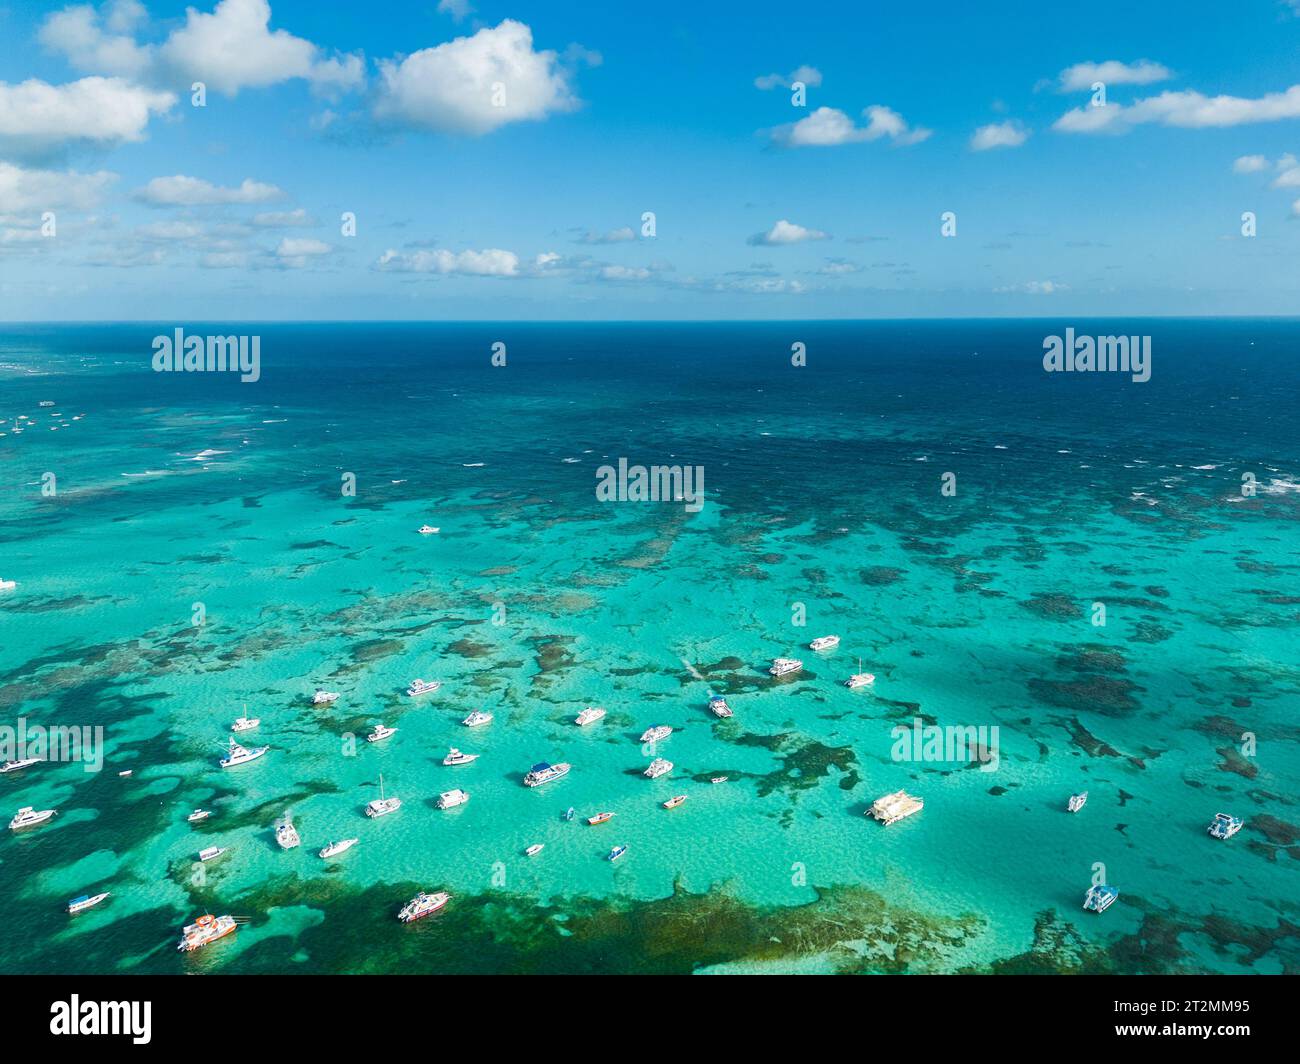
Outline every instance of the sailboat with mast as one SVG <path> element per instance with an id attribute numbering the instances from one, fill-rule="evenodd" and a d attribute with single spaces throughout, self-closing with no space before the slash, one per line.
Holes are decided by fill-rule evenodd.
<path id="1" fill-rule="evenodd" d="M 396 797 L 385 797 L 383 777 L 380 773 L 380 798 L 369 802 L 366 807 L 366 815 L 373 818 L 389 814 L 401 808 L 401 800 Z"/>
<path id="2" fill-rule="evenodd" d="M 862 658 L 858 658 L 858 664 L 859 668 L 857 673 L 853 674 L 845 683 L 845 686 L 850 689 L 856 689 L 874 684 L 875 675 L 862 670 Z"/>

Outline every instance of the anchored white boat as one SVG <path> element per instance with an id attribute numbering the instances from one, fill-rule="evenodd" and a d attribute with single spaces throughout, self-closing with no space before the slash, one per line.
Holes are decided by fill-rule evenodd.
<path id="1" fill-rule="evenodd" d="M 802 661 L 796 659 L 782 658 L 774 658 L 768 672 L 775 677 L 779 677 L 791 674 L 800 671 L 803 667 Z"/>
<path id="2" fill-rule="evenodd" d="M 209 861 L 218 857 L 226 852 L 228 848 L 213 846 L 199 850 L 198 859 L 202 862 Z"/>
<path id="3" fill-rule="evenodd" d="M 875 675 L 871 673 L 863 671 L 862 668 L 861 658 L 858 662 L 859 667 L 859 671 L 851 676 L 844 684 L 850 689 L 856 689 L 874 684 Z"/>
<path id="4" fill-rule="evenodd" d="M 250 718 L 246 716 L 241 716 L 231 725 L 231 731 L 238 733 L 256 729 L 260 724 L 260 718 Z"/>
<path id="5" fill-rule="evenodd" d="M 1075 813 L 1081 810 L 1087 802 L 1089 792 L 1085 791 L 1077 794 L 1072 794 L 1069 799 L 1067 804 L 1067 808 L 1070 813 Z"/>
<path id="6" fill-rule="evenodd" d="M 0 773 L 6 773 L 20 770 L 44 760 L 38 757 L 33 757 L 7 761 L 0 767 Z"/>
<path id="7" fill-rule="evenodd" d="M 366 815 L 373 818 L 389 814 L 401 808 L 401 799 L 394 797 L 388 798 L 384 797 L 384 786 L 382 774 L 380 774 L 380 786 L 381 794 L 380 798 L 369 802 L 366 807 Z"/>
<path id="8" fill-rule="evenodd" d="M 598 707 L 588 707 L 580 712 L 575 719 L 575 724 L 579 726 L 585 726 L 597 722 L 606 716 L 606 709 Z"/>
<path id="9" fill-rule="evenodd" d="M 600 812 L 588 818 L 588 823 L 593 826 L 604 823 L 613 818 L 616 814 L 612 812 Z"/>
<path id="10" fill-rule="evenodd" d="M 534 764 L 525 776 L 523 782 L 526 787 L 537 787 L 567 775 L 571 769 L 571 765 L 567 763 L 559 763 L 554 765 L 544 762 Z"/>
<path id="11" fill-rule="evenodd" d="M 686 801 L 688 796 L 683 794 L 674 796 L 663 803 L 664 809 L 672 809 L 681 805 Z"/>
<path id="12" fill-rule="evenodd" d="M 204 810 L 200 808 L 195 810 L 186 817 L 187 821 L 193 823 L 201 821 L 206 819 L 212 815 L 210 811 Z"/>
<path id="13" fill-rule="evenodd" d="M 0 591 L 14 590 L 17 586 L 17 582 L 13 580 L 0 579 Z M 14 432 L 20 432 L 20 429 L 15 429 Z"/>
<path id="14" fill-rule="evenodd" d="M 238 925 L 232 916 L 224 915 L 218 917 L 208 914 L 199 917 L 194 924 L 184 926 L 178 950 L 189 952 L 200 948 L 236 931 Z"/>
<path id="15" fill-rule="evenodd" d="M 654 779 L 658 778 L 671 771 L 673 767 L 673 763 L 663 758 L 655 758 L 644 771 L 644 775 L 649 778 Z"/>
<path id="16" fill-rule="evenodd" d="M 724 775 L 725 776 L 714 777 L 710 779 L 711 784 L 719 784 L 724 783 L 728 781 L 729 777 Z"/>
<path id="17" fill-rule="evenodd" d="M 42 824 L 51 819 L 56 813 L 56 809 L 36 810 L 32 807 L 21 807 L 9 823 L 10 830 L 17 830 Z"/>
<path id="18" fill-rule="evenodd" d="M 373 743 L 387 739 L 394 735 L 398 729 L 394 727 L 389 727 L 379 722 L 375 727 L 374 731 L 367 736 L 367 741 Z"/>
<path id="19" fill-rule="evenodd" d="M 1106 885 L 1091 886 L 1086 893 L 1083 905 L 1083 909 L 1099 913 L 1103 912 L 1115 902 L 1119 895 L 1117 888 Z"/>
<path id="20" fill-rule="evenodd" d="M 476 754 L 467 754 L 453 747 L 443 761 L 444 766 L 453 766 L 467 764 L 472 762 L 477 759 L 480 755 Z"/>
<path id="21" fill-rule="evenodd" d="M 275 823 L 275 833 L 278 844 L 284 849 L 296 848 L 302 842 L 300 836 L 292 821 L 288 812 Z"/>
<path id="22" fill-rule="evenodd" d="M 655 726 L 646 730 L 639 739 L 642 744 L 662 741 L 670 736 L 673 732 L 672 726 Z"/>
<path id="23" fill-rule="evenodd" d="M 312 699 L 314 705 L 321 705 L 330 704 L 336 701 L 340 697 L 340 693 L 328 691 L 322 689 L 315 692 Z"/>
<path id="24" fill-rule="evenodd" d="M 440 688 L 442 681 L 425 681 L 422 679 L 418 678 L 412 681 L 407 691 L 408 696 L 414 697 L 433 692 Z"/>
<path id="25" fill-rule="evenodd" d="M 837 634 L 814 638 L 809 645 L 810 649 L 814 651 L 822 651 L 831 649 L 839 645 L 840 638 Z"/>
<path id="26" fill-rule="evenodd" d="M 327 859 L 338 855 L 345 852 L 360 842 L 358 838 L 351 838 L 342 840 L 338 842 L 331 842 L 319 852 L 319 857 L 323 859 Z"/>
<path id="27" fill-rule="evenodd" d="M 1244 819 L 1223 813 L 1216 813 L 1214 820 L 1208 827 L 1208 833 L 1213 837 L 1221 840 L 1230 838 L 1240 831 L 1244 825 Z"/>
<path id="28" fill-rule="evenodd" d="M 227 756 L 220 760 L 221 767 L 226 768 L 242 765 L 261 757 L 269 750 L 269 746 L 256 747 L 251 749 L 241 746 L 232 738 L 229 743 Z"/>
<path id="29" fill-rule="evenodd" d="M 421 526 L 418 532 L 423 535 L 434 534 L 438 533 L 440 531 L 440 527 L 430 526 L 426 524 Z"/>
<path id="30" fill-rule="evenodd" d="M 446 810 L 459 806 L 468 802 L 470 797 L 468 793 L 460 789 L 454 789 L 447 792 L 443 792 L 439 797 L 436 804 L 439 809 Z"/>
<path id="31" fill-rule="evenodd" d="M 628 848 L 626 845 L 620 845 L 612 848 L 610 853 L 607 859 L 612 862 L 617 860 L 625 854 Z"/>
<path id="32" fill-rule="evenodd" d="M 733 712 L 727 703 L 724 697 L 719 695 L 710 695 L 708 704 L 710 711 L 720 718 L 728 718 L 733 716 Z"/>
<path id="33" fill-rule="evenodd" d="M 909 795 L 902 789 L 877 799 L 868 810 L 868 814 L 887 826 L 921 811 L 924 805 L 923 799 Z"/>
<path id="34" fill-rule="evenodd" d="M 67 913 L 72 914 L 79 913 L 99 904 L 110 896 L 109 892 L 104 892 L 92 896 L 88 895 L 83 895 L 69 901 L 67 905 Z"/>
<path id="35" fill-rule="evenodd" d="M 527 847 L 524 854 L 529 857 L 533 857 L 541 853 L 544 848 L 544 844 L 534 844 Z"/>
<path id="36" fill-rule="evenodd" d="M 488 724 L 492 721 L 493 717 L 491 714 L 476 710 L 470 714 L 461 722 L 464 726 L 471 727 L 476 727 Z"/>
<path id="37" fill-rule="evenodd" d="M 407 903 L 398 913 L 398 919 L 405 923 L 409 923 L 435 912 L 445 906 L 450 899 L 451 895 L 445 892 L 435 893 L 428 893 L 422 892 Z"/>

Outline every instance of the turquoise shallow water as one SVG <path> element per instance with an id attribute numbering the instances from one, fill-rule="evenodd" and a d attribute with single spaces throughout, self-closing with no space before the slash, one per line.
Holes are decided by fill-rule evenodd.
<path id="1" fill-rule="evenodd" d="M 1041 337 L 1064 326 L 1032 322 L 642 326 L 262 326 L 261 382 L 149 373 L 151 326 L 15 327 L 0 342 L 1 416 L 0 576 L 20 583 L 0 597 L 0 721 L 104 727 L 105 770 L 55 763 L 0 777 L 4 807 L 59 808 L 52 825 L 0 839 L 0 889 L 16 919 L 0 953 L 4 971 L 1286 971 L 1300 964 L 1297 813 L 1300 458 L 1293 412 L 1295 322 L 1159 322 L 1103 324 L 1093 331 L 1153 334 L 1152 381 L 1043 374 Z M 618 460 L 703 465 L 706 505 L 597 502 L 595 469 Z M 919 716 L 929 724 L 998 727 L 996 772 L 960 761 L 895 761 L 891 728 Z M 172 948 L 181 925 L 205 910 L 247 918 L 235 938 L 185 959 Z M 272 752 L 253 765 L 222 772 L 219 747 L 245 704 Z M 885 830 L 863 816 L 872 799 L 902 786 L 926 799 L 922 814 Z M 448 911 L 409 929 L 392 917 L 418 888 L 451 890 Z M 677 729 L 657 752 L 675 762 L 669 778 L 647 781 L 638 735 L 657 722 Z M 1100 918 L 1078 909 L 1098 862 L 1122 900 Z M 519 780 L 540 759 L 574 763 L 569 777 L 532 792 Z M 404 808 L 376 822 L 361 815 L 381 775 Z M 1204 827 L 1219 809 L 1248 820 L 1228 843 L 1210 841 Z M 270 826 L 291 808 L 305 844 L 280 852 Z M 62 904 L 92 890 L 113 891 L 106 905 L 69 921 Z M 797 679 L 772 682 L 767 660 L 791 653 L 807 663 Z M 561 819 L 566 807 L 619 814 L 600 828 Z M 710 691 L 725 692 L 737 716 L 718 723 L 705 708 Z M 843 688 L 858 659 L 878 677 L 871 692 Z M 415 675 L 442 680 L 438 693 L 413 701 L 403 691 Z M 194 854 L 212 843 L 231 849 L 195 880 Z M 350 835 L 362 843 L 327 866 L 315 851 Z M 433 802 L 451 786 L 471 793 L 467 806 L 444 813 Z M 471 767 L 442 767 L 449 744 L 484 755 Z M 579 731 L 571 720 L 587 704 L 610 710 L 602 723 Z M 474 707 L 494 713 L 492 725 L 470 731 L 457 723 Z M 378 720 L 400 728 L 386 744 L 363 741 Z M 833 631 L 839 649 L 814 655 L 806 642 Z M 333 707 L 310 705 L 318 685 L 343 693 Z M 1090 790 L 1083 813 L 1063 812 L 1069 793 Z M 510 364 L 489 366 L 491 343 L 504 339 Z M 808 344 L 809 366 L 789 366 L 793 341 Z M 200 804 L 216 814 L 196 829 L 183 816 Z M 941 473 L 956 473 L 957 495 L 940 494 Z M 617 865 L 602 859 L 615 842 L 630 846 Z M 1262 489 L 1241 497 L 1243 471 Z"/>

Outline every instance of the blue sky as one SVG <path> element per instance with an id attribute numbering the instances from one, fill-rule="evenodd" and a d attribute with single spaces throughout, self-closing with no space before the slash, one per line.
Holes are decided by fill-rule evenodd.
<path id="1" fill-rule="evenodd" d="M 645 9 L 613 3 L 503 3 L 451 0 L 371 5 L 267 0 L 113 0 L 99 5 L 0 4 L 0 316 L 8 320 L 183 319 L 658 319 L 1225 314 L 1295 314 L 1300 265 L 1300 2 L 1051 5 L 718 3 Z M 789 81 L 806 84 L 805 107 L 794 106 Z M 1106 83 L 1106 107 L 1091 106 L 1095 80 Z M 956 236 L 941 236 L 941 216 L 956 213 Z M 1255 212 L 1256 236 L 1242 235 L 1242 212 Z M 206 84 L 206 106 L 191 105 L 193 82 Z M 655 236 L 642 236 L 643 213 L 655 213 Z M 343 212 L 356 215 L 356 235 L 341 232 Z"/>

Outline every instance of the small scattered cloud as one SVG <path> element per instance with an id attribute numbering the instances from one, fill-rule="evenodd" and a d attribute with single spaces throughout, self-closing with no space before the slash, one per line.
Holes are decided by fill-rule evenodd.
<path id="1" fill-rule="evenodd" d="M 774 73 L 757 77 L 754 81 L 755 87 L 766 92 L 779 87 L 790 88 L 796 82 L 800 82 L 810 87 L 816 87 L 821 85 L 823 77 L 818 69 L 809 65 L 801 65 L 788 74 L 782 74 Z"/>
<path id="2" fill-rule="evenodd" d="M 873 105 L 863 109 L 862 116 L 868 120 L 862 127 L 843 111 L 825 106 L 818 108 L 797 122 L 776 128 L 771 133 L 773 142 L 788 147 L 828 147 L 857 142 L 871 141 L 887 137 L 896 145 L 908 145 L 918 143 L 928 138 L 932 131 L 924 128 L 912 129 L 899 113 L 883 105 Z"/>
<path id="3" fill-rule="evenodd" d="M 290 211 L 272 212 L 261 212 L 254 215 L 251 221 L 252 225 L 259 228 L 284 228 L 313 227 L 319 224 L 304 208 L 298 208 Z"/>
<path id="4" fill-rule="evenodd" d="M 994 288 L 995 293 L 1013 293 L 1035 295 L 1048 295 L 1069 290 L 1069 286 L 1061 283 L 1048 280 L 1036 280 Z"/>
<path id="5" fill-rule="evenodd" d="M 972 151 L 985 151 L 998 148 L 1015 148 L 1025 144 L 1031 132 L 1017 121 L 1011 120 L 1003 122 L 985 125 L 978 128 L 971 138 L 970 147 Z"/>
<path id="6" fill-rule="evenodd" d="M 634 241 L 636 237 L 634 230 L 630 227 L 625 226 L 602 233 L 588 231 L 579 238 L 579 243 L 590 245 L 599 245 L 620 243 Z"/>
<path id="7" fill-rule="evenodd" d="M 453 252 L 444 249 L 403 252 L 388 248 L 380 257 L 375 268 L 384 271 L 435 274 L 445 275 L 458 274 L 497 277 L 514 277 L 519 275 L 520 261 L 518 255 L 510 251 L 499 249 L 469 250 Z"/>
<path id="8" fill-rule="evenodd" d="M 88 210 L 97 206 L 106 190 L 117 178 L 116 174 L 106 171 L 86 173 L 25 168 L 12 163 L 0 161 L 0 216 L 8 217 L 41 213 L 45 211 L 61 209 Z"/>
<path id="9" fill-rule="evenodd" d="M 847 259 L 840 259 L 827 259 L 824 265 L 818 269 L 817 273 L 825 275 L 838 276 L 861 272 L 862 266 Z"/>
<path id="10" fill-rule="evenodd" d="M 247 178 L 237 187 L 222 187 L 192 176 L 175 175 L 155 178 L 136 192 L 136 198 L 152 206 L 166 207 L 177 206 L 202 206 L 224 204 L 247 204 L 264 202 L 280 198 L 284 193 L 276 186 Z"/>
<path id="11" fill-rule="evenodd" d="M 1074 133 L 1127 133 L 1138 125 L 1151 124 L 1182 128 L 1224 128 L 1300 117 L 1300 83 L 1281 92 L 1269 93 L 1257 98 L 1247 98 L 1224 95 L 1209 97 L 1194 91 L 1164 92 L 1157 96 L 1140 99 L 1128 105 L 1107 104 L 1101 107 L 1085 106 L 1066 112 L 1052 127 L 1058 131 Z"/>
<path id="12" fill-rule="evenodd" d="M 462 21 L 476 10 L 468 0 L 439 0 L 437 7 L 437 13 L 449 15 L 457 24 Z"/>
<path id="13" fill-rule="evenodd" d="M 1090 91 L 1095 83 L 1100 82 L 1106 85 L 1145 85 L 1173 78 L 1172 72 L 1162 64 L 1143 59 L 1131 64 L 1116 60 L 1097 62 L 1081 62 L 1067 68 L 1060 73 L 1058 83 L 1060 92 Z"/>
<path id="14" fill-rule="evenodd" d="M 1233 172 L 1240 174 L 1252 173 L 1268 169 L 1269 165 L 1267 158 L 1262 155 L 1248 155 L 1237 158 L 1233 164 Z"/>
<path id="15" fill-rule="evenodd" d="M 756 246 L 780 246 L 828 239 L 828 233 L 795 224 L 783 219 L 778 221 L 768 232 L 755 234 L 748 239 L 748 244 Z"/>
<path id="16" fill-rule="evenodd" d="M 299 238 L 283 237 L 277 247 L 275 254 L 281 265 L 288 268 L 302 268 L 311 261 L 330 254 L 335 250 L 332 245 L 313 238 Z"/>

